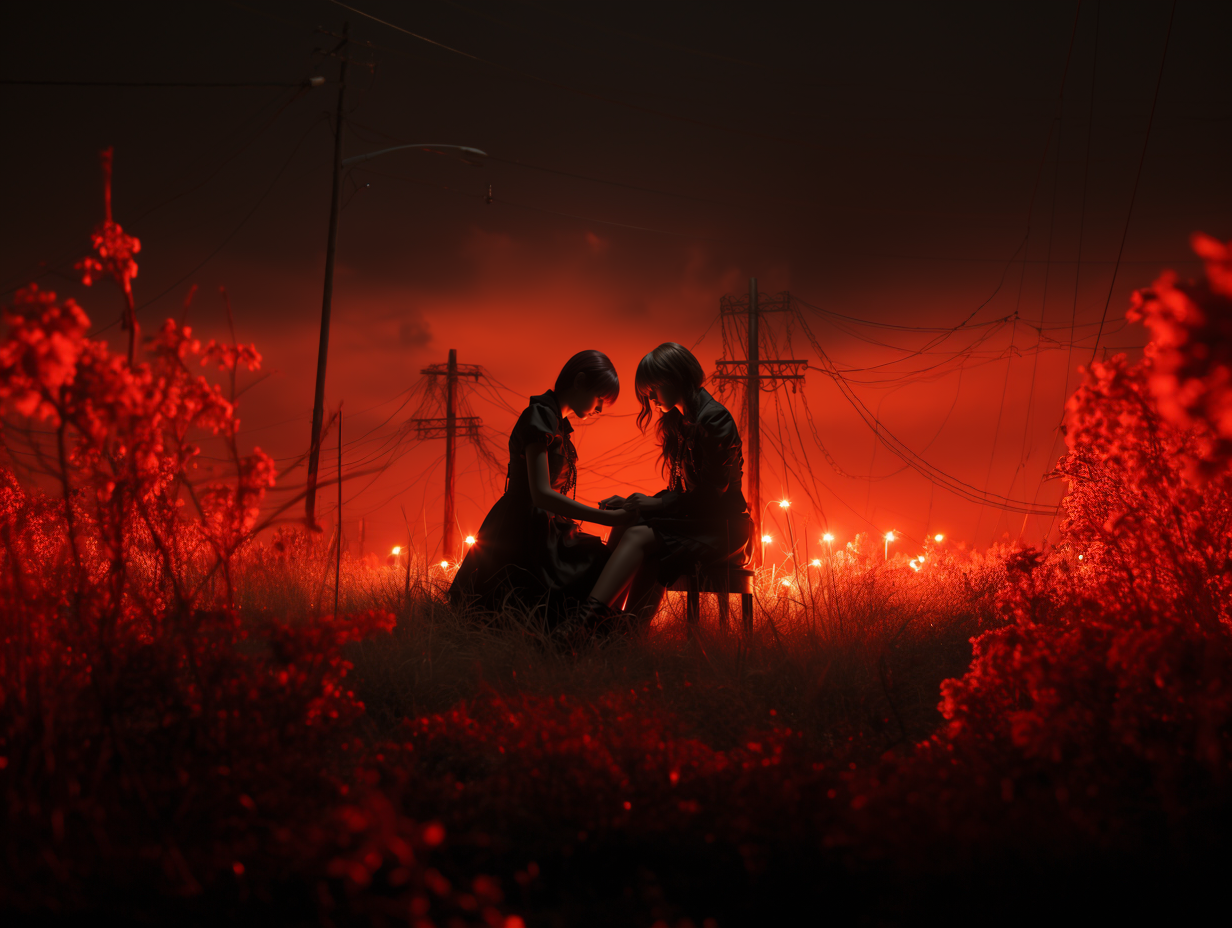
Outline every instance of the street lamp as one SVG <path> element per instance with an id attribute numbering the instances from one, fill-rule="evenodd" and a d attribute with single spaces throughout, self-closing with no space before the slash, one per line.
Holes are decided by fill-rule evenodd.
<path id="1" fill-rule="evenodd" d="M 893 531 L 889 531 L 884 535 L 885 547 L 884 559 L 888 562 L 888 544 L 896 540 L 895 535 Z"/>

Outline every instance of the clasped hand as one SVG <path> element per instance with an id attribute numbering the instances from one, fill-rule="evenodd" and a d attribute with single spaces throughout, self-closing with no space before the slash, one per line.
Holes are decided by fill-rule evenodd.
<path id="1" fill-rule="evenodd" d="M 628 512 L 637 513 L 642 509 L 646 502 L 655 499 L 640 493 L 634 493 L 627 497 L 612 496 L 600 501 L 599 508 L 606 510 L 622 509 Z"/>

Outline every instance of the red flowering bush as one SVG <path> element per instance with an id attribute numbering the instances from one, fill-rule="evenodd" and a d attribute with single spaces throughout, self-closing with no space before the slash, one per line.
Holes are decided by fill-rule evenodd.
<path id="1" fill-rule="evenodd" d="M 439 825 L 426 829 L 395 815 L 373 786 L 366 743 L 357 737 L 364 707 L 347 687 L 346 645 L 390 630 L 394 618 L 381 612 L 311 618 L 293 625 L 274 617 L 240 619 L 231 578 L 238 554 L 253 536 L 265 492 L 274 483 L 274 462 L 259 449 L 239 453 L 233 375 L 240 364 L 253 371 L 262 359 L 252 346 L 210 342 L 204 349 L 189 329 L 168 320 L 150 342 L 149 360 L 128 361 L 86 334 L 90 323 L 80 306 L 31 285 L 4 309 L 0 353 L 0 407 L 9 461 L 23 467 L 25 482 L 0 465 L 0 732 L 0 795 L 4 804 L 0 908 L 48 913 L 111 909 L 170 915 L 177 899 L 195 899 L 220 915 L 238 904 L 274 906 L 283 917 L 310 919 L 322 906 L 363 919 L 373 915 L 364 893 L 387 862 L 386 893 L 425 919 L 432 915 L 504 923 L 460 906 L 452 893 L 432 893 L 422 856 L 441 841 Z M 201 475 L 200 441 L 219 438 L 230 450 L 231 468 Z M 231 377 L 231 398 L 199 371 L 213 365 Z M 98 252 L 110 262 L 132 260 L 114 252 L 104 234 Z"/>
<path id="2" fill-rule="evenodd" d="M 1128 318 L 1143 322 L 1151 333 L 1148 355 L 1152 363 L 1147 382 L 1161 417 L 1178 429 L 1191 430 L 1195 447 L 1187 452 L 1187 462 L 1198 480 L 1224 472 L 1232 456 L 1232 243 L 1225 244 L 1200 233 L 1193 235 L 1193 248 L 1206 264 L 1206 280 L 1180 283 L 1175 272 L 1166 272 L 1151 287 L 1135 293 Z"/>
<path id="3" fill-rule="evenodd" d="M 1066 408 L 1068 453 L 1056 470 L 1070 482 L 1057 553 L 1021 552 L 1008 562 L 1010 577 L 999 598 L 1010 625 L 977 638 L 970 672 L 943 685 L 941 710 L 949 723 L 918 759 L 923 768 L 935 763 L 947 778 L 982 787 L 950 798 L 956 803 L 978 803 L 982 794 L 1006 816 L 1016 799 L 1035 793 L 1034 826 L 1039 826 L 1041 809 L 1057 809 L 1061 819 L 1095 842 L 1142 848 L 1145 832 L 1195 837 L 1209 847 L 1229 815 L 1227 787 L 1232 767 L 1232 478 L 1225 444 L 1227 391 L 1232 372 L 1228 248 L 1196 236 L 1197 250 L 1209 259 L 1208 281 L 1179 285 L 1171 273 L 1134 297 L 1133 316 L 1147 322 L 1153 337 L 1142 362 L 1130 365 L 1123 356 L 1093 366 Z"/>

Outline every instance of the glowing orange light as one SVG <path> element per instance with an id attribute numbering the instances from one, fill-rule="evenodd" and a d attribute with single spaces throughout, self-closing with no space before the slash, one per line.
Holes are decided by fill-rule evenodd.
<path id="1" fill-rule="evenodd" d="M 789 508 L 791 504 L 788 500 L 784 499 L 778 502 L 779 507 L 784 509 Z"/>
<path id="2" fill-rule="evenodd" d="M 472 535 L 467 535 L 464 542 L 468 545 L 472 545 L 476 543 L 476 538 Z"/>
<path id="3" fill-rule="evenodd" d="M 887 542 L 891 542 L 895 541 L 895 536 L 893 532 L 894 531 L 886 532 L 885 539 Z"/>
<path id="4" fill-rule="evenodd" d="M 822 563 L 820 559 L 813 559 L 811 562 L 811 566 L 820 567 Z"/>
<path id="5" fill-rule="evenodd" d="M 399 556 L 401 553 L 401 546 L 394 546 L 391 552 L 393 556 Z"/>
<path id="6" fill-rule="evenodd" d="M 832 543 L 835 536 L 831 533 L 826 532 L 822 537 L 822 540 L 827 543 Z"/>
<path id="7" fill-rule="evenodd" d="M 917 560 L 918 559 L 913 559 L 909 561 L 909 565 L 914 571 L 918 572 L 921 568 Z"/>
<path id="8" fill-rule="evenodd" d="M 941 543 L 944 539 L 945 535 L 939 533 L 934 535 L 934 541 L 937 543 Z"/>
<path id="9" fill-rule="evenodd" d="M 792 585 L 791 580 L 787 579 L 783 579 L 785 580 L 781 581 L 782 585 L 786 587 L 790 587 Z"/>
<path id="10" fill-rule="evenodd" d="M 762 536 L 761 540 L 763 544 L 767 544 L 773 541 L 773 537 L 767 534 Z"/>
<path id="11" fill-rule="evenodd" d="M 1083 557 L 1085 557 L 1081 554 L 1078 555 L 1078 560 L 1083 560 Z"/>
<path id="12" fill-rule="evenodd" d="M 440 566 L 442 569 L 446 569 L 450 566 L 448 560 L 443 560 L 440 562 Z"/>

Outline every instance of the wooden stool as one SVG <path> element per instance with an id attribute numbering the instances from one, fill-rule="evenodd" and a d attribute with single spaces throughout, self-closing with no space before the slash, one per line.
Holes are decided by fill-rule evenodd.
<path id="1" fill-rule="evenodd" d="M 690 626 L 698 625 L 700 610 L 700 592 L 717 594 L 720 628 L 727 629 L 729 620 L 729 595 L 738 592 L 741 598 L 741 614 L 743 627 L 746 633 L 752 632 L 753 616 L 753 594 L 755 574 L 753 570 L 721 564 L 707 570 L 683 575 L 667 589 L 674 591 L 683 591 L 687 593 L 686 606 L 687 621 Z"/>

